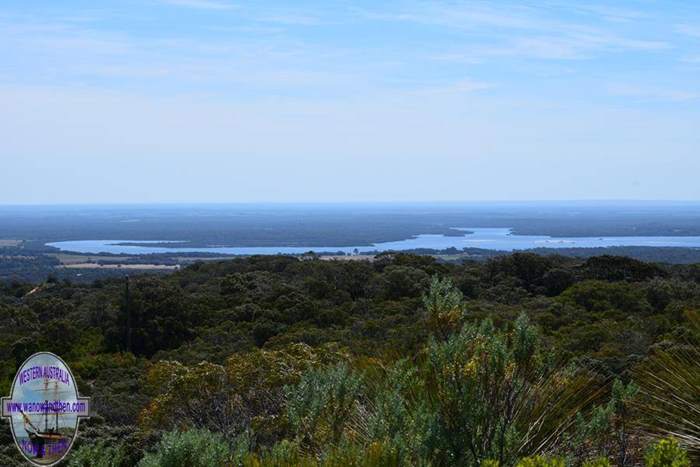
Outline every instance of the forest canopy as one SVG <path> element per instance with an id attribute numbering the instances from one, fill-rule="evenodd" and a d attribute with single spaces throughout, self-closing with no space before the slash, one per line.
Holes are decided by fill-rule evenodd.
<path id="1" fill-rule="evenodd" d="M 18 366 L 34 351 L 53 351 L 65 359 L 75 375 L 82 395 L 92 396 L 93 418 L 85 422 L 67 465 L 553 465 L 688 465 L 699 457 L 698 419 L 700 265 L 664 266 L 613 256 L 579 259 L 518 253 L 480 263 L 446 264 L 426 256 L 382 254 L 373 261 L 323 261 L 309 257 L 264 256 L 195 264 L 167 276 L 136 276 L 77 284 L 56 280 L 38 286 L 6 282 L 0 286 L 0 390 L 6 395 Z M 20 465 L 21 458 L 5 428 L 0 456 L 1 465 Z M 687 423 L 679 423 L 673 414 L 683 414 Z M 676 395 L 687 405 L 679 408 Z"/>

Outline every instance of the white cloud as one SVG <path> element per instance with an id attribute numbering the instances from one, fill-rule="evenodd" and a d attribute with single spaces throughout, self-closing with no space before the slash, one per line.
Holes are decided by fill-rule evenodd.
<path id="1" fill-rule="evenodd" d="M 661 40 L 627 36 L 607 25 L 591 25 L 589 21 L 564 20 L 557 16 L 552 16 L 552 8 L 525 6 L 518 4 L 501 4 L 498 8 L 484 3 L 455 4 L 454 3 L 410 3 L 402 12 L 363 12 L 366 17 L 381 21 L 404 22 L 445 27 L 461 32 L 470 45 L 460 50 L 446 51 L 434 57 L 439 60 L 466 63 L 480 63 L 487 57 L 504 57 L 508 56 L 546 60 L 569 60 L 590 58 L 606 53 L 634 51 L 641 52 L 656 52 L 672 48 L 671 44 Z M 579 8 L 583 11 L 593 12 L 597 15 L 616 15 L 620 18 L 643 18 L 642 13 L 624 10 L 607 10 L 591 6 Z"/>
<path id="2" fill-rule="evenodd" d="M 531 29 L 541 26 L 541 21 L 531 16 L 529 9 L 512 5 L 507 8 L 495 8 L 482 4 L 471 3 L 467 6 L 461 6 L 436 2 L 415 2 L 409 4 L 400 11 L 390 11 L 377 9 L 371 10 L 360 10 L 359 14 L 368 19 L 393 22 L 407 22 L 469 30 L 483 27 L 509 29 Z"/>
<path id="3" fill-rule="evenodd" d="M 462 50 L 445 52 L 432 57 L 437 60 L 476 64 L 483 63 L 489 58 L 508 58 L 564 61 L 569 60 L 580 60 L 593 58 L 603 54 L 631 51 L 649 52 L 665 50 L 671 46 L 664 42 L 632 40 L 597 31 L 580 31 L 567 34 L 549 35 L 540 34 L 524 35 L 518 35 L 496 44 L 476 44 Z"/>
<path id="4" fill-rule="evenodd" d="M 608 87 L 609 92 L 615 96 L 637 99 L 644 101 L 679 102 L 693 101 L 700 98 L 700 93 L 685 90 L 651 87 L 627 84 L 616 84 Z"/>
<path id="5" fill-rule="evenodd" d="M 676 31 L 682 34 L 692 37 L 696 38 L 700 38 L 700 25 L 692 25 L 684 24 L 676 26 Z"/>
<path id="6" fill-rule="evenodd" d="M 209 10 L 226 10 L 235 9 L 236 5 L 226 2 L 214 0 L 160 0 L 162 3 L 175 6 Z"/>
<path id="7" fill-rule="evenodd" d="M 286 25 L 309 26 L 322 24 L 322 20 L 319 17 L 309 14 L 278 13 L 275 14 L 258 16 L 257 21 Z"/>
<path id="8" fill-rule="evenodd" d="M 163 34 L 143 40 L 134 35 L 117 33 L 67 23 L 25 19 L 21 21 L 0 21 L 0 53 L 10 50 L 17 63 L 7 60 L 0 68 L 4 81 L 26 82 L 59 84 L 66 83 L 95 83 L 98 79 L 106 89 L 131 84 L 148 87 L 159 81 L 173 89 L 191 86 L 217 85 L 226 94 L 246 92 L 247 87 L 262 89 L 268 86 L 268 92 L 274 93 L 280 90 L 296 91 L 312 89 L 323 91 L 332 87 L 343 88 L 368 81 L 362 74 L 366 72 L 349 64 L 341 67 L 327 64 L 339 61 L 336 50 L 322 44 L 310 43 L 277 36 L 263 39 L 248 35 L 243 39 L 225 33 L 214 37 L 183 36 Z M 29 62 L 20 57 L 33 57 Z"/>
<path id="9" fill-rule="evenodd" d="M 495 84 L 469 79 L 464 79 L 441 86 L 431 86 L 420 89 L 415 93 L 420 94 L 467 94 L 491 89 L 495 87 Z"/>
<path id="10" fill-rule="evenodd" d="M 642 20 L 650 18 L 648 13 L 638 10 L 607 5 L 585 4 L 577 5 L 572 7 L 568 4 L 565 6 L 581 12 L 595 15 L 607 21 L 616 22 L 630 22 Z"/>

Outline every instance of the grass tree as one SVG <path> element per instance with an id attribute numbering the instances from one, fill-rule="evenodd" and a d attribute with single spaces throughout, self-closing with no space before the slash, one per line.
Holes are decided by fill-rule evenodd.
<path id="1" fill-rule="evenodd" d="M 634 375 L 642 396 L 636 406 L 642 415 L 640 422 L 641 428 L 649 436 L 657 439 L 672 437 L 687 449 L 695 462 L 700 462 L 700 316 L 696 313 L 687 313 L 691 331 L 683 343 L 655 349 L 647 360 L 636 369 Z"/>

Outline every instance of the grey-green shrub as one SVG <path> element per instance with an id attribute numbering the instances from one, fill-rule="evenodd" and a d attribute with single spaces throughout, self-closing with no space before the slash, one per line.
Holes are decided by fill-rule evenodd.
<path id="1" fill-rule="evenodd" d="M 193 429 L 185 432 L 173 431 L 166 433 L 156 447 L 154 452 L 148 452 L 138 465 L 141 467 L 218 467 L 232 464 L 232 452 L 226 440 L 219 434 L 207 430 Z"/>
<path id="2" fill-rule="evenodd" d="M 659 441 L 649 447 L 644 458 L 646 467 L 691 467 L 687 452 L 680 446 L 677 440 L 671 438 L 667 438 Z"/>

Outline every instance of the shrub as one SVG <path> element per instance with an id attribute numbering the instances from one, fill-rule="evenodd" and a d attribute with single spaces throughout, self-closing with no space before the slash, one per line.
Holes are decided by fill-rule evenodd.
<path id="1" fill-rule="evenodd" d="M 690 462 L 686 451 L 679 445 L 678 441 L 672 438 L 665 438 L 650 446 L 645 456 L 645 465 L 648 467 L 690 467 Z"/>
<path id="2" fill-rule="evenodd" d="M 338 443 L 343 435 L 346 427 L 354 414 L 361 389 L 361 381 L 359 377 L 351 372 L 346 364 L 343 363 L 326 369 L 312 369 L 303 375 L 300 382 L 286 391 L 287 401 L 287 414 L 291 425 L 304 444 L 319 449 L 330 443 Z"/>
<path id="3" fill-rule="evenodd" d="M 138 465 L 142 467 L 179 467 L 183 466 L 194 467 L 218 467 L 224 465 L 230 465 L 232 461 L 232 452 L 227 442 L 221 435 L 205 430 L 194 429 L 184 432 L 173 431 L 166 433 L 156 447 L 155 452 L 147 453 Z"/>
<path id="4" fill-rule="evenodd" d="M 364 378 L 370 387 L 374 387 L 373 395 L 367 404 L 368 415 L 361 425 L 367 438 L 380 442 L 383 447 L 391 450 L 395 453 L 397 462 L 401 465 L 420 465 L 423 460 L 428 458 L 435 444 L 435 432 L 437 417 L 426 393 L 425 380 L 421 378 L 417 369 L 408 360 L 401 360 L 385 370 L 381 370 L 377 373 L 368 372 Z"/>
<path id="5" fill-rule="evenodd" d="M 583 467 L 612 467 L 612 465 L 607 457 L 600 457 L 598 458 L 587 461 L 583 463 Z"/>
<path id="6" fill-rule="evenodd" d="M 613 384 L 611 396 L 609 402 L 594 408 L 587 421 L 580 413 L 577 418 L 576 434 L 577 442 L 573 452 L 581 455 L 581 450 L 584 446 L 596 448 L 596 452 L 606 454 L 614 452 L 619 465 L 627 465 L 630 454 L 630 441 L 629 430 L 630 404 L 637 395 L 639 389 L 632 383 L 624 384 L 617 378 Z"/>
<path id="7" fill-rule="evenodd" d="M 324 467 L 399 467 L 406 464 L 400 462 L 396 449 L 384 443 L 378 442 L 374 442 L 364 448 L 356 445 L 342 444 L 338 447 L 332 450 L 322 461 L 320 465 Z"/>
<path id="8" fill-rule="evenodd" d="M 426 350 L 427 378 L 426 386 L 434 396 L 428 396 L 436 418 L 434 430 L 436 440 L 432 452 L 437 464 L 477 464 L 485 459 L 495 459 L 504 464 L 511 463 L 522 450 L 528 453 L 528 443 L 537 439 L 544 442 L 539 436 L 549 429 L 549 415 L 556 415 L 560 422 L 567 414 L 557 412 L 560 408 L 556 401 L 563 400 L 564 387 L 549 378 L 548 366 L 541 352 L 538 334 L 523 313 L 516 321 L 512 332 L 507 333 L 497 330 L 489 319 L 478 325 L 467 324 L 460 333 L 453 335 L 443 342 L 432 341 Z M 537 426 L 530 425 L 532 420 L 538 420 Z M 545 439 L 552 439 L 551 433 L 547 433 Z M 556 385 L 557 391 L 549 392 Z M 540 409 L 549 407 L 545 413 Z"/>
<path id="9" fill-rule="evenodd" d="M 527 457 L 520 460 L 516 465 L 516 467 L 565 467 L 565 463 L 563 459 L 556 457 L 532 456 L 534 457 Z"/>
<path id="10" fill-rule="evenodd" d="M 441 279 L 437 276 L 433 276 L 428 293 L 423 296 L 423 303 L 427 313 L 427 318 L 429 329 L 438 336 L 442 338 L 446 338 L 456 329 L 462 318 L 463 312 L 463 296 L 460 290 L 453 286 L 452 282 L 449 278 Z"/>
<path id="11" fill-rule="evenodd" d="M 636 407 L 644 417 L 640 427 L 653 438 L 674 437 L 682 440 L 685 447 L 694 459 L 700 458 L 700 402 L 698 388 L 700 384 L 700 347 L 691 338 L 686 343 L 665 348 L 657 347 L 647 360 L 635 369 L 634 377 L 640 387 L 641 396 Z M 694 312 L 688 312 L 687 316 L 690 324 L 690 331 L 700 335 L 700 316 Z"/>
<path id="12" fill-rule="evenodd" d="M 97 443 L 84 445 L 72 452 L 69 458 L 68 467 L 125 467 L 129 465 L 128 460 L 122 445 L 108 446 L 102 441 Z"/>

